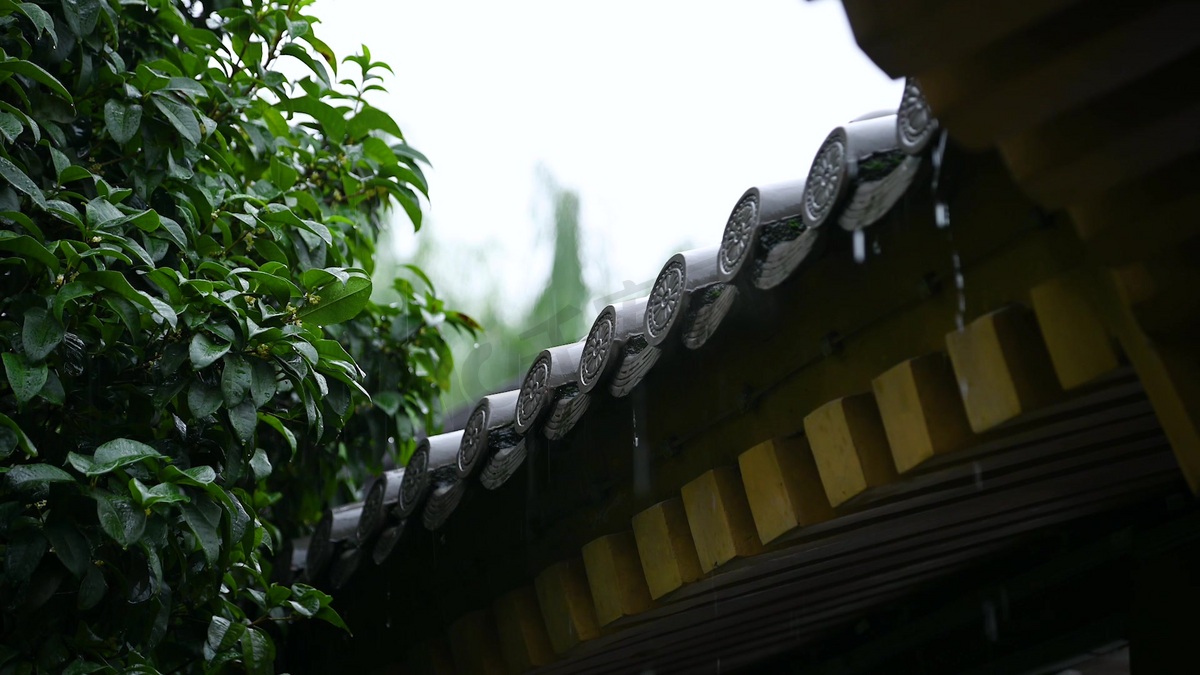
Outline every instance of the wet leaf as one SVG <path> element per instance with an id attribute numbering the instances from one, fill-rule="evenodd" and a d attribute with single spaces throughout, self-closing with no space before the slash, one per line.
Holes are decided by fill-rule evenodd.
<path id="1" fill-rule="evenodd" d="M 320 301 L 316 304 L 309 304 L 297 314 L 304 322 L 319 326 L 333 325 L 347 321 L 358 315 L 369 301 L 372 288 L 371 280 L 363 274 L 359 273 L 350 277 L 344 285 L 334 281 L 319 289 Z"/>
<path id="2" fill-rule="evenodd" d="M 104 117 L 106 127 L 111 137 L 119 144 L 123 145 L 129 142 L 137 133 L 141 125 L 142 113 L 142 106 L 136 103 L 128 104 L 115 100 L 108 100 L 104 107 Z"/>
<path id="3" fill-rule="evenodd" d="M 34 363 L 41 361 L 48 355 L 62 342 L 65 332 L 64 326 L 43 307 L 34 307 L 25 312 L 22 334 L 22 340 L 27 358 Z"/>
<path id="4" fill-rule="evenodd" d="M 29 464 L 12 467 L 5 475 L 5 481 L 12 490 L 32 490 L 49 483 L 74 482 L 75 480 L 71 475 L 59 468 L 45 464 Z"/>
<path id="5" fill-rule="evenodd" d="M 116 496 L 106 492 L 98 491 L 94 495 L 97 505 L 97 514 L 101 527 L 106 534 L 124 548 L 136 543 L 141 536 L 146 526 L 146 516 L 143 510 L 135 505 L 132 500 Z"/>
<path id="6" fill-rule="evenodd" d="M 208 366 L 229 352 L 231 344 L 211 338 L 203 333 L 197 333 L 191 340 L 189 351 L 189 356 L 194 368 L 198 370 Z"/>

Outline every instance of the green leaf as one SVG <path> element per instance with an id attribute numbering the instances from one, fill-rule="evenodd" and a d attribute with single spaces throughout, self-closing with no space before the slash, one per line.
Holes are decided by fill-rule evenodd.
<path id="1" fill-rule="evenodd" d="M 152 311 L 162 316 L 173 324 L 176 319 L 175 312 L 164 302 L 134 288 L 125 275 L 120 272 L 106 270 L 82 273 L 78 277 L 78 281 L 111 291 L 129 301 Z"/>
<path id="2" fill-rule="evenodd" d="M 214 413 L 221 407 L 222 397 L 220 390 L 216 387 L 208 385 L 198 380 L 193 380 L 189 386 L 187 399 L 189 408 L 194 418 L 201 419 Z"/>
<path id="3" fill-rule="evenodd" d="M 244 444 L 253 438 L 257 420 L 256 409 L 252 401 L 246 400 L 235 406 L 226 408 L 236 437 Z"/>
<path id="4" fill-rule="evenodd" d="M 75 35 L 80 38 L 84 38 L 88 36 L 95 30 L 100 12 L 101 0 L 62 0 L 62 5 L 67 24 Z"/>
<path id="5" fill-rule="evenodd" d="M 207 92 L 203 84 L 193 79 L 181 77 L 171 77 L 163 90 L 179 92 L 202 97 L 207 96 Z"/>
<path id="6" fill-rule="evenodd" d="M 56 554 L 70 572 L 77 577 L 83 577 L 91 566 L 91 548 L 87 540 L 71 522 L 60 520 L 48 524 L 45 529 L 45 533 Z"/>
<path id="7" fill-rule="evenodd" d="M 123 145 L 129 142 L 137 133 L 140 127 L 143 109 L 140 104 L 126 104 L 114 99 L 111 99 L 105 103 L 104 110 L 105 125 L 111 137 L 119 144 Z"/>
<path id="8" fill-rule="evenodd" d="M 33 362 L 40 362 L 56 348 L 63 340 L 65 333 L 63 325 L 50 314 L 44 307 L 34 307 L 25 312 L 22 337 L 26 357 Z"/>
<path id="9" fill-rule="evenodd" d="M 174 483 L 162 483 L 149 488 L 136 478 L 131 478 L 129 485 L 130 493 L 143 509 L 162 503 L 166 504 L 189 501 L 189 497 Z"/>
<path id="10" fill-rule="evenodd" d="M 344 110 L 335 108 L 315 98 L 304 97 L 290 99 L 285 101 L 287 108 L 295 112 L 306 114 L 318 122 L 326 138 L 336 143 L 340 143 L 345 135 L 347 126 Z"/>
<path id="11" fill-rule="evenodd" d="M 281 54 L 293 57 L 305 64 L 321 81 L 327 89 L 333 87 L 327 70 L 324 65 L 315 59 L 301 46 L 295 43 L 290 43 L 281 48 Z"/>
<path id="12" fill-rule="evenodd" d="M 16 446 L 21 448 L 25 452 L 27 456 L 33 457 L 38 455 L 37 448 L 24 432 L 19 425 L 5 414 L 0 413 L 0 429 L 6 429 L 9 435 L 0 436 L 0 440 L 15 438 Z M 0 453 L 0 460 L 5 459 L 11 454 L 13 448 L 4 444 L 0 444 L 0 449 L 5 451 Z"/>
<path id="13" fill-rule="evenodd" d="M 17 190 L 27 195 L 42 208 L 46 208 L 46 201 L 42 190 L 20 168 L 4 157 L 0 157 L 0 176 L 6 180 Z"/>
<path id="14" fill-rule="evenodd" d="M 130 499 L 122 498 L 100 490 L 96 490 L 93 496 L 97 503 L 97 513 L 100 524 L 105 533 L 125 549 L 138 541 L 144 532 L 146 524 L 146 516 L 143 510 L 137 507 Z"/>
<path id="15" fill-rule="evenodd" d="M 0 231 L 0 251 L 12 251 L 37 261 L 55 273 L 59 271 L 59 260 L 43 245 L 31 237 L 24 235 L 17 235 L 10 231 Z"/>
<path id="16" fill-rule="evenodd" d="M 58 179 L 61 184 L 64 184 L 79 180 L 92 180 L 96 176 L 82 166 L 72 165 L 65 168 L 58 174 Z M 47 203 L 48 209 L 53 212 L 54 208 L 49 201 Z"/>
<path id="17" fill-rule="evenodd" d="M 189 356 L 194 368 L 198 370 L 205 368 L 229 352 L 231 344 L 224 342 L 217 342 L 202 333 L 198 333 L 192 337 L 189 349 Z"/>
<path id="18" fill-rule="evenodd" d="M 239 623 L 235 623 L 223 617 L 214 615 L 211 619 L 207 633 L 204 651 L 206 661 L 210 661 L 219 654 L 231 648 L 239 642 L 245 630 L 245 626 Z"/>
<path id="19" fill-rule="evenodd" d="M 6 426 L 0 426 L 0 461 L 7 459 L 17 447 L 19 442 L 19 438 L 17 433 Z"/>
<path id="20" fill-rule="evenodd" d="M 280 189 L 285 191 L 291 189 L 296 183 L 299 177 L 299 172 L 294 168 L 280 161 L 278 157 L 274 157 L 271 161 L 269 172 L 270 182 Z"/>
<path id="21" fill-rule="evenodd" d="M 0 61 L 0 72 L 10 72 L 24 76 L 42 84 L 69 103 L 73 103 L 73 99 L 65 87 L 55 78 L 40 66 L 28 61 L 12 58 Z"/>
<path id="22" fill-rule="evenodd" d="M 221 539 L 219 532 L 220 518 L 220 509 L 211 502 L 200 502 L 195 501 L 181 504 L 180 509 L 184 520 L 195 535 L 208 563 L 214 565 L 219 555 Z"/>
<path id="23" fill-rule="evenodd" d="M 19 580 L 23 581 L 29 578 L 37 567 L 47 548 L 47 540 L 39 529 L 26 528 L 7 538 L 5 554 L 5 571 L 9 580 Z"/>
<path id="24" fill-rule="evenodd" d="M 69 302 L 78 298 L 93 295 L 94 291 L 86 285 L 78 281 L 73 281 L 63 286 L 55 296 L 52 310 L 55 320 L 61 321 L 66 307 Z"/>
<path id="25" fill-rule="evenodd" d="M 57 467 L 45 464 L 29 464 L 15 466 L 5 474 L 5 481 L 11 489 L 18 490 L 37 488 L 49 483 L 68 482 L 76 481 L 70 474 Z"/>
<path id="26" fill-rule="evenodd" d="M 293 433 L 284 425 L 282 421 L 273 415 L 262 413 L 258 413 L 258 419 L 269 426 L 280 434 L 287 443 L 294 457 L 297 450 L 297 441 Z"/>
<path id="27" fill-rule="evenodd" d="M 300 319 L 306 323 L 319 326 L 338 324 L 353 318 L 359 314 L 369 301 L 372 288 L 371 279 L 361 272 L 355 272 L 344 285 L 335 281 L 321 288 L 318 294 L 321 300 L 317 303 L 310 303 L 297 314 Z"/>
<path id="28" fill-rule="evenodd" d="M 147 459 L 162 459 L 166 457 L 156 451 L 153 447 L 140 442 L 124 438 L 118 438 L 100 445 L 90 458 L 73 452 L 68 454 L 68 461 L 78 470 L 88 476 L 95 476 L 110 472 L 116 469 Z"/>
<path id="29" fill-rule="evenodd" d="M 250 390 L 252 378 L 252 370 L 248 361 L 239 354 L 229 354 L 224 357 L 224 366 L 221 379 L 221 388 L 224 401 L 227 408 L 233 408 L 245 399 Z"/>
<path id="30" fill-rule="evenodd" d="M 248 627 L 241 639 L 243 662 L 249 672 L 254 673 L 268 673 L 274 661 L 274 646 L 270 638 L 262 631 L 254 627 Z"/>
<path id="31" fill-rule="evenodd" d="M 267 455 L 263 449 L 259 448 L 255 450 L 250 462 L 250 465 L 256 480 L 263 480 L 271 474 L 272 470 L 272 466 Z"/>
<path id="32" fill-rule="evenodd" d="M 38 5 L 30 2 L 22 2 L 16 5 L 18 10 L 25 15 L 38 30 L 38 33 L 47 33 L 51 38 L 52 46 L 57 47 L 58 38 L 54 27 L 54 23 L 52 17 Z"/>
<path id="33" fill-rule="evenodd" d="M 265 405 L 275 395 L 277 387 L 275 368 L 270 363 L 254 358 L 251 362 L 251 382 L 250 386 L 251 396 L 256 408 Z"/>
<path id="34" fill-rule="evenodd" d="M 80 585 L 77 606 L 80 610 L 88 610 L 98 604 L 103 597 L 107 590 L 107 584 L 103 572 L 93 563 L 88 568 Z"/>
<path id="35" fill-rule="evenodd" d="M 199 143 L 202 138 L 202 132 L 194 110 L 188 106 L 165 96 L 153 95 L 152 100 L 153 104 L 163 113 L 171 124 L 180 134 L 184 138 L 194 145 Z"/>
<path id="36" fill-rule="evenodd" d="M 365 105 L 362 110 L 352 117 L 346 127 L 348 133 L 351 139 L 361 139 L 372 131 L 377 130 L 387 133 L 399 139 L 403 139 L 403 135 L 394 119 L 384 111 Z"/>
<path id="37" fill-rule="evenodd" d="M 25 356 L 7 352 L 1 356 L 9 383 L 19 403 L 26 403 L 39 393 L 45 385 L 48 378 L 48 369 L 45 363 L 33 365 L 28 362 Z"/>
<path id="38" fill-rule="evenodd" d="M 322 620 L 334 626 L 342 629 L 349 633 L 349 629 L 340 616 L 331 606 L 323 605 L 320 610 L 316 613 L 315 618 Z"/>
<path id="39" fill-rule="evenodd" d="M 210 467 L 204 466 L 190 468 L 182 472 L 187 478 L 199 485 L 205 485 L 213 483 L 216 479 L 216 472 Z"/>
<path id="40" fill-rule="evenodd" d="M 24 129 L 24 124 L 15 116 L 6 112 L 0 112 L 0 132 L 6 142 L 11 143 L 15 142 Z"/>

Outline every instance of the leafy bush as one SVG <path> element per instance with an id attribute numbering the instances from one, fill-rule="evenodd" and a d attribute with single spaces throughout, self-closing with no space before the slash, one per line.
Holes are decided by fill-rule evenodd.
<path id="1" fill-rule="evenodd" d="M 433 401 L 448 381 L 450 357 L 440 331 L 445 324 L 475 331 L 471 319 L 445 310 L 426 281 L 395 283 L 402 301 L 385 307 L 370 302 L 374 247 L 389 205 L 398 204 L 419 229 L 423 156 L 406 144 L 394 120 L 364 99 L 391 69 L 364 53 L 340 61 L 313 33 L 315 19 L 303 13 L 312 0 L 182 2 L 171 0 L 0 0 L 0 473 L 0 543 L 3 547 L 3 636 L 0 640 L 0 672 L 271 671 L 276 640 L 294 618 L 316 617 L 340 624 L 327 595 L 308 586 L 275 584 L 272 559 L 286 556 L 285 541 L 315 520 L 324 504 L 355 487 L 393 437 L 404 439 L 415 425 L 432 425 Z M 289 79 L 279 69 L 288 60 L 308 76 Z"/>

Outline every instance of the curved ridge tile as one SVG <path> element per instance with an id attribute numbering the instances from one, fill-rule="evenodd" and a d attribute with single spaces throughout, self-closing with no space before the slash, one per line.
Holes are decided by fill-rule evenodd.
<path id="1" fill-rule="evenodd" d="M 481 473 L 480 482 L 486 489 L 495 490 L 502 486 L 516 471 L 523 463 L 533 446 L 537 444 L 536 436 L 527 436 L 522 438 L 513 446 L 500 450 L 491 457 Z"/>
<path id="2" fill-rule="evenodd" d="M 939 122 L 933 114 L 930 106 L 915 78 L 909 77 L 906 81 L 897 115 L 897 143 L 904 152 L 910 155 L 920 155 L 935 135 L 939 127 Z"/>
<path id="3" fill-rule="evenodd" d="M 620 369 L 626 357 L 625 345 L 633 338 L 643 335 L 645 310 L 648 298 L 641 298 L 634 300 L 611 304 L 605 307 L 596 318 L 585 340 L 579 364 L 578 382 L 581 393 L 589 394 Z"/>
<path id="4" fill-rule="evenodd" d="M 734 305 L 738 296 L 738 289 L 733 284 L 719 283 L 707 287 L 699 298 L 693 298 L 692 305 L 682 338 L 684 345 L 693 350 L 702 347 L 715 332 Z"/>
<path id="5" fill-rule="evenodd" d="M 761 290 L 769 290 L 783 283 L 804 266 L 817 258 L 826 235 L 826 228 L 806 226 L 803 220 L 806 186 L 805 181 L 794 181 L 751 189 L 757 193 L 760 205 L 757 229 L 752 248 L 743 255 L 746 260 L 753 256 L 753 264 L 748 266 L 754 286 Z"/>
<path id="6" fill-rule="evenodd" d="M 678 335 L 689 349 L 697 349 L 711 336 L 732 305 L 732 297 L 723 303 L 716 303 L 733 288 L 720 279 L 719 266 L 720 246 L 675 253 L 666 263 L 657 277 L 647 301 L 644 332 L 649 345 L 661 348 L 668 340 Z"/>
<path id="7" fill-rule="evenodd" d="M 395 524 L 383 529 L 376 542 L 372 551 L 372 559 L 376 565 L 381 565 L 390 557 L 402 535 L 405 530 L 407 519 L 401 519 Z"/>
<path id="8" fill-rule="evenodd" d="M 723 234 L 718 256 L 719 280 L 726 282 L 734 282 L 751 274 L 756 266 L 750 262 L 759 258 L 759 245 L 761 235 L 765 229 L 778 222 L 799 218 L 803 207 L 805 183 L 801 180 L 749 188 L 734 206 L 728 219 Z"/>
<path id="9" fill-rule="evenodd" d="M 353 546 L 342 551 L 334 562 L 330 570 L 329 578 L 331 586 L 335 589 L 339 589 L 346 585 L 357 570 L 363 556 L 363 550 L 357 546 Z"/>
<path id="10" fill-rule="evenodd" d="M 861 180 L 855 184 L 852 197 L 848 201 L 839 218 L 839 225 L 844 229 L 850 231 L 860 230 L 873 224 L 885 216 L 907 191 L 912 184 L 922 163 L 921 156 L 897 155 L 900 161 L 893 166 L 887 165 L 892 159 L 882 160 L 885 164 L 881 169 L 889 171 L 878 179 L 869 179 Z"/>
<path id="11" fill-rule="evenodd" d="M 363 503 L 353 503 L 326 510 L 313 533 L 310 539 L 306 555 L 306 575 L 311 582 L 323 574 L 334 556 L 336 550 L 341 543 L 354 537 L 361 514 Z"/>
<path id="12" fill-rule="evenodd" d="M 514 427 L 519 434 L 528 434 L 553 407 L 553 403 L 560 397 L 578 396 L 577 375 L 584 344 L 580 342 L 550 348 L 542 351 L 528 370 L 522 384 L 515 408 Z"/>
<path id="13" fill-rule="evenodd" d="M 456 461 L 456 475 L 461 479 L 467 479 L 478 470 L 479 466 L 495 451 L 490 445 L 493 430 L 498 430 L 513 425 L 519 390 L 512 390 L 483 397 L 474 409 L 464 428 Z"/>
<path id="14" fill-rule="evenodd" d="M 426 502 L 422 516 L 424 526 L 430 530 L 436 530 L 441 528 L 460 503 L 467 489 L 467 482 L 455 477 L 448 481 L 437 484 Z"/>
<path id="15" fill-rule="evenodd" d="M 610 382 L 609 393 L 615 398 L 621 398 L 631 393 L 655 365 L 661 356 L 661 350 L 657 347 L 650 345 L 643 334 L 639 334 L 633 336 L 627 341 L 622 350 L 623 356 L 620 366 L 614 374 Z"/>
<path id="16" fill-rule="evenodd" d="M 459 446 L 464 431 L 459 430 L 433 436 L 422 440 L 406 465 L 398 501 L 393 512 L 397 518 L 405 518 L 413 514 L 426 498 L 432 484 L 447 481 L 455 474 Z"/>
<path id="17" fill-rule="evenodd" d="M 557 440 L 563 438 L 570 432 L 586 412 L 590 404 L 591 396 L 587 394 L 581 393 L 576 390 L 573 394 L 561 396 L 554 401 L 552 410 L 543 427 L 543 432 L 548 440 Z"/>
<path id="18" fill-rule="evenodd" d="M 834 219 L 851 196 L 854 184 L 871 176 L 882 167 L 890 167 L 900 163 L 904 155 L 898 144 L 895 114 L 877 116 L 873 114 L 834 129 L 821 145 L 812 163 L 806 182 L 802 215 L 804 224 L 811 228 L 820 227 Z"/>
<path id="19" fill-rule="evenodd" d="M 375 534 L 387 524 L 388 513 L 398 501 L 405 469 L 401 468 L 385 472 L 372 484 L 363 505 L 356 532 L 356 540 L 359 546 L 364 544 Z"/>

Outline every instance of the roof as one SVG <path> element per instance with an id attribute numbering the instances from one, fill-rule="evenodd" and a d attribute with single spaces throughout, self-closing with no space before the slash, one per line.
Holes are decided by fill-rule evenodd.
<path id="1" fill-rule="evenodd" d="M 1013 588 L 1013 601 L 1077 605 L 1126 569 L 1102 543 L 1116 536 L 1179 541 L 1195 536 L 1195 511 L 1178 505 L 1200 482 L 1200 397 L 1194 349 L 1197 319 L 1173 244 L 1195 241 L 1198 138 L 1175 123 L 1196 125 L 1195 92 L 1155 104 L 1120 96 L 1155 84 L 1195 60 L 1196 35 L 1176 35 L 1195 8 L 1144 6 L 1117 16 L 1097 11 L 1106 2 L 1036 2 L 998 8 L 983 22 L 974 4 L 844 1 L 859 43 L 888 73 L 910 75 L 895 111 L 869 113 L 833 130 L 794 182 L 752 187 L 733 205 L 720 239 L 666 260 L 647 297 L 605 307 L 583 341 L 546 349 L 530 365 L 518 389 L 482 398 L 460 430 L 424 440 L 407 467 L 384 474 L 364 503 L 330 511 L 310 542 L 298 542 L 294 573 L 344 590 L 339 605 L 357 635 L 399 640 L 418 671 L 436 672 L 448 657 L 460 671 L 623 672 L 652 665 L 659 672 L 733 668 L 799 652 L 815 672 L 871 672 L 871 663 L 962 627 L 964 608 L 933 582 L 978 595 L 991 583 Z M 357 659 L 366 668 L 398 663 L 401 657 L 348 656 L 340 639 L 303 647 L 324 659 Z M 1089 641 L 1122 636 L 1082 615 L 1063 619 L 1063 631 L 1086 628 Z M 1122 36 L 1148 53 L 1113 62 L 1112 44 Z M 1028 544 L 1050 535 L 1070 540 L 1051 556 Z M 888 631 L 858 630 L 868 618 L 892 626 Z M 1044 39 L 1066 24 L 1077 27 L 1056 42 Z M 1163 30 L 1178 40 L 1156 49 Z M 1113 109 L 1126 126 L 1103 123 Z"/>

